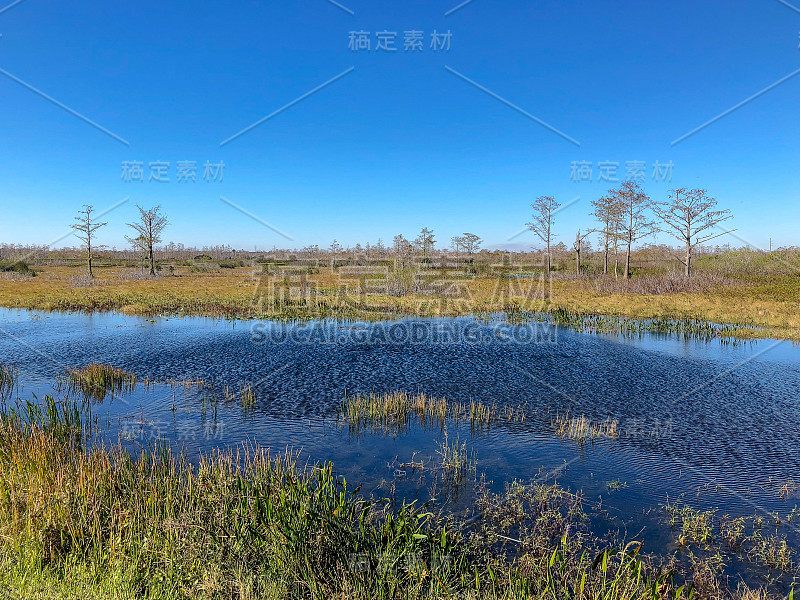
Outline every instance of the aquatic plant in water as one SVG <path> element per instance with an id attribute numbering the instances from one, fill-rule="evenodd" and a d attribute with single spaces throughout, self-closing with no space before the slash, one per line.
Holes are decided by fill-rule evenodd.
<path id="1" fill-rule="evenodd" d="M 609 418 L 599 422 L 594 422 L 584 416 L 578 417 L 570 417 L 569 412 L 564 415 L 557 415 L 551 424 L 557 436 L 575 441 L 580 444 L 582 444 L 588 441 L 593 442 L 598 439 L 614 439 L 619 437 L 620 433 L 617 421 Z"/>
<path id="2" fill-rule="evenodd" d="M 455 402 L 442 398 L 432 397 L 423 393 L 411 394 L 399 391 L 380 394 L 374 393 L 345 397 L 338 409 L 339 418 L 348 423 L 354 432 L 359 432 L 366 428 L 370 428 L 395 433 L 406 429 L 413 420 L 423 426 L 433 426 L 444 428 L 448 420 L 454 423 L 468 422 L 474 430 L 500 421 L 513 422 L 521 422 L 525 420 L 525 412 L 522 408 L 511 406 L 488 405 L 479 401 L 472 401 L 468 403 Z"/>
<path id="3" fill-rule="evenodd" d="M 18 370 L 13 366 L 7 366 L 0 363 L 0 398 L 4 398 L 12 393 L 17 386 L 18 382 Z"/>
<path id="4" fill-rule="evenodd" d="M 117 393 L 130 392 L 135 388 L 137 378 L 134 374 L 109 365 L 98 363 L 92 363 L 83 368 L 70 370 L 68 376 L 68 387 L 70 392 L 79 392 L 87 399 L 102 402 L 109 393 L 113 396 Z"/>

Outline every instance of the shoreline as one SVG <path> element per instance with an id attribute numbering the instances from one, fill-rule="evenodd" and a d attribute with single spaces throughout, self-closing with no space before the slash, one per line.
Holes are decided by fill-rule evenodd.
<path id="1" fill-rule="evenodd" d="M 115 312 L 130 316 L 155 317 L 192 316 L 240 320 L 309 321 L 317 319 L 388 321 L 406 318 L 503 316 L 509 321 L 549 320 L 553 323 L 596 332 L 673 332 L 675 323 L 683 330 L 702 331 L 704 336 L 741 340 L 762 339 L 800 341 L 800 279 L 793 277 L 765 277 L 736 280 L 702 290 L 649 293 L 616 289 L 627 284 L 613 279 L 553 279 L 546 296 L 533 280 L 524 281 L 510 277 L 484 276 L 454 280 L 451 273 L 441 273 L 431 288 L 391 295 L 364 289 L 364 282 L 348 282 L 340 272 L 315 273 L 298 282 L 241 267 L 211 274 L 176 270 L 174 274 L 151 279 L 127 279 L 124 269 L 101 269 L 91 285 L 75 283 L 75 267 L 47 267 L 28 280 L 0 279 L 0 308 L 82 313 Z"/>

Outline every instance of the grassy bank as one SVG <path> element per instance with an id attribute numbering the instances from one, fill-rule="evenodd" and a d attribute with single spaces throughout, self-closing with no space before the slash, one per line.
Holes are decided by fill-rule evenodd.
<path id="1" fill-rule="evenodd" d="M 68 267 L 43 267 L 34 278 L 0 280 L 0 306 L 53 311 L 114 311 L 142 315 L 199 315 L 227 318 L 309 319 L 324 318 L 380 320 L 408 315 L 439 316 L 503 313 L 515 318 L 529 314 L 543 312 L 555 315 L 565 324 L 590 331 L 633 332 L 650 331 L 718 337 L 800 339 L 800 279 L 787 275 L 744 276 L 726 279 L 700 276 L 688 283 L 671 276 L 642 276 L 626 283 L 610 278 L 583 279 L 557 275 L 547 290 L 547 300 L 537 278 L 511 278 L 492 273 L 465 277 L 457 271 L 433 271 L 424 289 L 404 289 L 396 294 L 380 293 L 363 280 L 338 271 L 318 270 L 296 279 L 260 273 L 260 266 L 228 268 L 196 272 L 187 267 L 175 267 L 171 274 L 155 279 L 130 278 L 124 268 L 97 269 L 97 278 L 91 283 L 80 278 L 80 269 Z"/>
<path id="2" fill-rule="evenodd" d="M 582 497 L 551 483 L 510 484 L 503 493 L 481 492 L 474 516 L 465 522 L 436 514 L 418 505 L 393 506 L 387 501 L 366 498 L 337 474 L 331 464 L 301 467 L 293 454 L 273 455 L 258 446 L 246 446 L 236 453 L 214 452 L 193 463 L 161 446 L 132 457 L 117 445 L 87 446 L 80 408 L 46 399 L 42 410 L 29 403 L 1 410 L 0 417 L 0 592 L 14 598 L 370 598 L 501 598 L 656 599 L 700 597 L 761 598 L 751 591 L 732 592 L 720 586 L 692 591 L 641 554 L 641 543 L 633 541 L 613 549 L 591 535 Z"/>

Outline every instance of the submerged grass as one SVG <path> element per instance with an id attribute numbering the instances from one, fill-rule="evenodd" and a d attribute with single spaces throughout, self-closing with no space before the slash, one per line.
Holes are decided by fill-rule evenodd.
<path id="1" fill-rule="evenodd" d="M 435 515 L 414 504 L 397 507 L 364 497 L 335 472 L 331 463 L 302 467 L 293 453 L 274 455 L 256 445 L 205 455 L 195 465 L 164 446 L 155 446 L 134 457 L 119 446 L 83 446 L 81 416 L 76 405 L 46 399 L 44 410 L 30 403 L 0 411 L 0 587 L 13 597 L 114 598 L 311 598 L 315 599 L 432 598 L 566 598 L 607 600 L 689 598 L 689 590 L 674 583 L 670 573 L 656 568 L 640 556 L 640 542 L 614 549 L 594 547 L 579 527 L 584 518 L 578 497 L 552 484 L 513 485 L 502 495 L 484 493 L 473 525 Z M 458 441 L 455 445 L 459 462 L 464 454 Z"/>
<path id="2" fill-rule="evenodd" d="M 92 363 L 83 368 L 70 370 L 68 376 L 68 386 L 70 391 L 81 393 L 87 399 L 102 402 L 108 394 L 114 395 L 120 393 L 126 393 L 132 391 L 136 384 L 136 376 L 132 373 L 103 363 Z"/>
<path id="3" fill-rule="evenodd" d="M 437 453 L 441 459 L 441 463 L 440 467 L 444 475 L 445 479 L 455 485 L 459 485 L 470 477 L 475 477 L 477 473 L 477 458 L 474 451 L 468 451 L 466 442 L 461 441 L 458 435 L 452 442 L 449 438 L 446 430 L 444 440 L 438 443 L 438 448 Z"/>
<path id="4" fill-rule="evenodd" d="M 346 397 L 338 410 L 339 418 L 347 422 L 353 432 L 360 432 L 366 429 L 378 430 L 390 433 L 406 430 L 413 421 L 425 426 L 444 428 L 449 420 L 455 423 L 468 422 L 474 430 L 500 421 L 513 422 L 521 422 L 525 420 L 525 413 L 523 409 L 509 406 L 502 407 L 496 404 L 488 405 L 478 401 L 462 403 L 429 396 L 423 393 L 410 394 L 400 391 L 379 394 L 372 393 Z"/>
<path id="5" fill-rule="evenodd" d="M 775 516 L 768 525 L 763 517 L 757 515 L 749 517 L 732 517 L 726 514 L 717 518 L 717 510 L 699 510 L 679 500 L 673 503 L 668 503 L 663 507 L 669 524 L 677 533 L 677 543 L 679 547 L 688 550 L 696 547 L 711 552 L 718 557 L 721 565 L 723 555 L 736 555 L 742 557 L 753 564 L 784 573 L 797 572 L 797 560 L 794 552 L 785 538 L 778 533 L 782 522 L 779 516 Z M 770 527 L 774 529 L 774 533 L 766 530 Z"/>

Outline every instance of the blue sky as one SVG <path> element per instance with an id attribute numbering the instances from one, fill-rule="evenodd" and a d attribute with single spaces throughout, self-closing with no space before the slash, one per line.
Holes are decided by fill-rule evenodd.
<path id="1" fill-rule="evenodd" d="M 523 228 L 536 195 L 553 195 L 566 204 L 578 196 L 582 199 L 560 213 L 556 233 L 568 244 L 576 229 L 592 226 L 589 201 L 616 183 L 598 180 L 601 162 L 618 163 L 617 178 L 623 179 L 629 161 L 645 162 L 645 189 L 655 198 L 664 198 L 672 187 L 704 187 L 736 216 L 730 223 L 740 237 L 758 246 L 799 244 L 800 75 L 791 78 L 674 146 L 671 142 L 800 69 L 800 12 L 776 0 L 685 2 L 474 1 L 445 17 L 459 0 L 342 0 L 344 10 L 325 0 L 223 3 L 205 2 L 74 3 L 25 0 L 3 11 L 10 1 L 0 2 L 0 201 L 3 207 L 0 242 L 49 243 L 63 235 L 80 205 L 90 202 L 100 212 L 128 197 L 129 201 L 107 214 L 100 241 L 111 246 L 124 246 L 125 223 L 135 218 L 135 204 L 163 206 L 172 223 L 164 239 L 189 245 L 226 244 L 245 249 L 365 242 L 431 227 L 441 242 L 465 231 L 476 232 L 491 246 L 535 245 L 532 233 L 511 237 Z M 222 141 L 351 68 L 345 75 L 222 147 Z M 123 161 L 143 161 L 145 182 L 124 182 L 121 176 Z M 351 31 L 369 31 L 372 51 L 353 52 L 347 47 Z M 148 182 L 148 162 L 169 162 L 169 183 Z M 25 87 L 24 82 L 129 143 L 124 144 Z M 177 162 L 196 161 L 196 183 L 177 182 Z M 223 181 L 209 182 L 202 179 L 204 162 L 225 163 Z M 376 51 L 378 31 L 397 32 L 395 53 Z M 404 52 L 404 31 L 423 31 L 423 51 Z M 592 181 L 573 181 L 572 164 L 580 160 L 592 164 Z M 452 33 L 449 51 L 430 49 L 432 31 Z M 672 181 L 653 180 L 654 162 L 672 165 Z M 528 117 L 532 115 L 581 144 L 575 144 Z M 256 221 L 221 201 L 220 195 L 257 217 Z M 258 221 L 264 221 L 293 238 L 288 240 Z M 56 246 L 77 244 L 68 237 Z"/>

